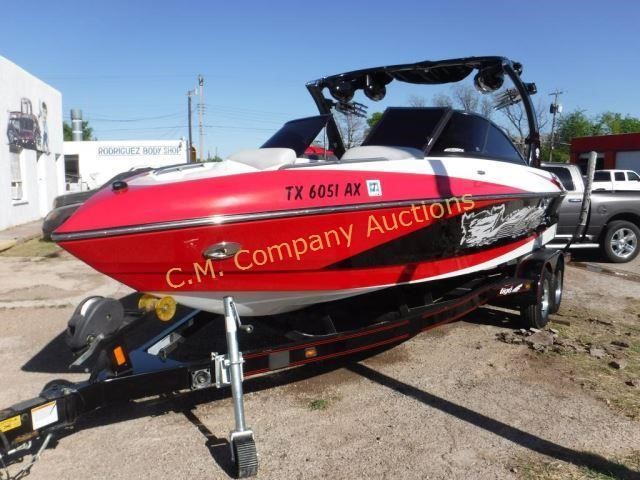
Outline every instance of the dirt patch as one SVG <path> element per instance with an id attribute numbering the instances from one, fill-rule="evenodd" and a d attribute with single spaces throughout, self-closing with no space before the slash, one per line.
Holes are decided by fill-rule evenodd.
<path id="1" fill-rule="evenodd" d="M 541 355 L 531 357 L 532 368 L 524 374 L 532 380 L 537 376 L 539 381 L 551 384 L 558 382 L 561 389 L 570 385 L 603 402 L 614 411 L 631 419 L 640 420 L 640 333 L 639 302 L 634 296 L 592 293 L 589 300 L 578 291 L 575 298 L 566 298 L 558 317 L 561 322 L 552 322 L 555 339 L 551 344 L 543 348 L 529 345 Z M 591 284 L 599 279 L 589 278 Z M 522 344 L 527 343 L 525 335 Z"/>
<path id="2" fill-rule="evenodd" d="M 410 357 L 410 352 L 405 345 L 400 345 L 396 347 L 386 351 L 367 360 L 367 364 L 374 367 L 385 365 L 390 365 L 398 363 L 402 363 L 408 361 Z"/>
<path id="3" fill-rule="evenodd" d="M 248 424 L 256 433 L 262 479 L 299 478 L 380 478 L 567 479 L 638 478 L 637 450 L 640 443 L 640 426 L 629 397 L 619 400 L 619 392 L 640 392 L 624 382 L 636 367 L 639 283 L 568 267 L 563 308 L 551 327 L 558 332 L 544 354 L 534 350 L 524 341 L 520 344 L 498 342 L 495 336 L 501 332 L 515 334 L 519 328 L 517 313 L 486 308 L 473 312 L 462 321 L 421 334 L 395 348 L 358 363 L 314 370 L 309 374 L 296 370 L 247 381 L 245 402 Z M 197 479 L 224 478 L 230 449 L 225 441 L 234 419 L 230 397 L 190 396 L 186 404 L 192 414 L 188 416 L 169 402 L 148 400 L 109 407 L 89 415 L 35 465 L 28 479 L 63 478 L 188 478 Z M 35 395 L 48 380 L 69 376 L 61 334 L 74 308 L 46 310 L 26 307 L 0 312 L 2 330 L 0 407 Z M 78 295 L 86 293 L 98 275 L 64 254 L 61 258 L 36 262 L 7 259 L 0 261 L 0 279 L 3 274 L 9 291 L 16 288 L 16 277 L 24 278 L 26 291 L 55 271 L 48 284 L 60 288 L 79 288 Z M 628 362 L 621 370 L 608 365 L 616 359 Z M 17 262 L 26 269 L 18 276 L 12 273 Z M 571 351 L 564 352 L 552 350 L 559 345 Z M 549 340 L 546 334 L 533 339 Z"/>
<path id="4" fill-rule="evenodd" d="M 36 257 L 53 258 L 58 256 L 62 250 L 57 244 L 37 238 L 15 245 L 7 250 L 0 252 L 0 256 L 21 257 Z"/>
<path id="5" fill-rule="evenodd" d="M 35 285 L 27 289 L 17 289 L 5 291 L 2 294 L 3 301 L 35 300 L 39 300 L 56 299 L 62 297 L 67 297 L 75 293 L 74 292 L 49 285 Z"/>
<path id="6" fill-rule="evenodd" d="M 577 466 L 566 462 L 554 461 L 542 461 L 532 458 L 522 458 L 512 464 L 510 471 L 516 474 L 519 479 L 527 480 L 638 480 L 640 476 L 637 472 L 640 468 L 640 451 L 634 451 L 625 455 L 617 456 L 609 461 L 603 460 L 608 463 L 604 468 L 596 470 L 587 466 Z"/>

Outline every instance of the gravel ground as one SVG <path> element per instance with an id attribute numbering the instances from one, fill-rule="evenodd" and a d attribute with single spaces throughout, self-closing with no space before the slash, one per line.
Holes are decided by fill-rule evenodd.
<path id="1" fill-rule="evenodd" d="M 567 467 L 602 474 L 617 467 L 623 478 L 640 478 L 640 474 L 613 462 L 640 449 L 640 423 L 617 411 L 592 392 L 575 382 L 564 357 L 537 354 L 525 346 L 497 342 L 495 334 L 515 328 L 514 316 L 486 307 L 467 316 L 464 320 L 423 334 L 400 346 L 358 363 L 299 369 L 247 382 L 246 409 L 249 424 L 255 431 L 260 459 L 260 479 L 305 478 L 375 478 L 486 479 L 525 478 L 526 463 L 560 462 Z M 214 391 L 176 398 L 155 398 L 111 407 L 83 418 L 74 432 L 60 439 L 55 448 L 48 449 L 27 478 L 141 479 L 178 478 L 203 479 L 228 478 L 229 465 L 227 437 L 233 417 L 230 399 Z M 0 259 L 0 369 L 1 375 L 0 406 L 7 406 L 37 394 L 46 382 L 61 377 L 76 381 L 85 377 L 64 373 L 69 357 L 59 337 L 77 301 L 90 294 L 123 295 L 127 290 L 65 255 L 35 261 L 18 257 Z M 564 302 L 560 314 L 579 311 L 604 320 L 640 312 L 640 283 L 571 266 L 567 270 Z M 623 267 L 640 275 L 640 259 Z"/>

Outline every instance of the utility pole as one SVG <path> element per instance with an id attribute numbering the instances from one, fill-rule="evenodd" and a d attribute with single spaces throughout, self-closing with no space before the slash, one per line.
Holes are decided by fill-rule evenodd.
<path id="1" fill-rule="evenodd" d="M 553 162 L 553 153 L 555 146 L 555 135 L 556 115 L 562 113 L 562 105 L 558 103 L 558 99 L 559 95 L 563 94 L 564 92 L 557 89 L 555 91 L 549 94 L 549 95 L 554 97 L 554 100 L 550 107 L 550 112 L 553 116 L 552 121 L 552 125 L 550 137 L 550 143 L 549 162 Z"/>
<path id="2" fill-rule="evenodd" d="M 199 98 L 198 108 L 199 120 L 199 149 L 200 161 L 204 160 L 203 159 L 204 153 L 204 127 L 203 122 L 204 108 L 203 93 L 204 81 L 204 77 L 199 74 L 198 76 Z"/>
<path id="3" fill-rule="evenodd" d="M 191 97 L 195 95 L 195 89 L 193 90 L 188 90 L 187 94 L 188 100 L 188 134 L 187 157 L 187 163 L 191 163 L 193 161 L 191 153 L 193 148 L 192 133 L 192 99 Z"/>

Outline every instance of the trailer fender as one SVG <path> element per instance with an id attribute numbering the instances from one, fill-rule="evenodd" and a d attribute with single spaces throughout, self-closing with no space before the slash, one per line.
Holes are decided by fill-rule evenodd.
<path id="1" fill-rule="evenodd" d="M 525 279 L 532 280 L 535 286 L 528 292 L 522 295 L 524 304 L 532 304 L 540 302 L 542 293 L 542 278 L 545 271 L 548 271 L 552 276 L 559 267 L 564 267 L 564 254 L 560 251 L 544 249 L 540 249 L 523 258 L 516 267 L 516 277 Z"/>

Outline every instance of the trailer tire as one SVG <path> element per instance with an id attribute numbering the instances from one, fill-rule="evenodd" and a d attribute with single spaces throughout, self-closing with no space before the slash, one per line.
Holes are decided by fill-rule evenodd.
<path id="1" fill-rule="evenodd" d="M 539 300 L 532 304 L 522 306 L 520 311 L 521 315 L 521 320 L 525 327 L 532 328 L 542 328 L 546 326 L 549 320 L 549 316 L 553 300 L 553 277 L 550 271 L 545 267 L 539 282 Z"/>
<path id="2" fill-rule="evenodd" d="M 616 263 L 623 263 L 631 261 L 637 256 L 640 251 L 640 228 L 632 222 L 622 220 L 618 220 L 610 223 L 607 228 L 602 245 L 603 252 L 609 261 Z"/>
<path id="3" fill-rule="evenodd" d="M 564 262 L 560 259 L 559 259 L 554 270 L 553 276 L 552 289 L 552 300 L 549 312 L 551 314 L 557 313 L 560 307 L 562 299 L 564 280 L 563 282 L 564 272 Z"/>

